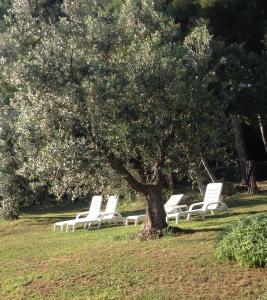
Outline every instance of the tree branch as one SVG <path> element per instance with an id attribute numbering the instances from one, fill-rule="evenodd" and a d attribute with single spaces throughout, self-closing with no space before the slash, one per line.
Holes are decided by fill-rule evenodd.
<path id="1" fill-rule="evenodd" d="M 170 145 L 174 138 L 175 127 L 173 123 L 172 123 L 168 129 L 166 129 L 165 134 L 162 139 L 160 145 L 160 158 L 156 166 L 155 165 L 155 169 L 153 177 L 155 179 L 159 182 L 161 182 L 164 176 L 163 175 L 162 170 L 165 164 L 165 159 L 168 152 L 168 149 Z"/>
<path id="2" fill-rule="evenodd" d="M 111 167 L 114 170 L 125 179 L 130 186 L 138 192 L 143 193 L 143 194 L 146 193 L 146 186 L 137 181 L 132 175 L 123 165 L 118 158 L 117 159 L 113 153 L 109 153 L 108 155 L 107 153 L 107 157 Z"/>

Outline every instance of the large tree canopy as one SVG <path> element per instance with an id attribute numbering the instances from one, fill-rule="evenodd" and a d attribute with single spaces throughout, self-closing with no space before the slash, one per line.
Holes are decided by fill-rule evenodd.
<path id="1" fill-rule="evenodd" d="M 33 16 L 26 0 L 15 2 L 11 30 L 4 36 L 6 48 L 12 46 L 11 53 L 2 49 L 2 64 L 5 68 L 6 80 L 17 87 L 12 104 L 18 112 L 17 126 L 19 147 L 24 150 L 25 162 L 20 172 L 29 176 L 34 180 L 48 181 L 56 193 L 61 194 L 68 189 L 80 193 L 90 190 L 100 190 L 102 186 L 111 186 L 123 178 L 134 189 L 145 196 L 147 201 L 147 218 L 143 231 L 160 233 L 166 225 L 161 191 L 164 173 L 170 170 L 178 170 L 202 155 L 214 155 L 224 146 L 221 131 L 224 120 L 222 101 L 214 96 L 213 86 L 216 86 L 216 77 L 212 67 L 211 37 L 205 26 L 197 27 L 188 35 L 183 43 L 177 42 L 177 29 L 174 23 L 155 9 L 153 0 L 148 0 L 139 2 L 128 0 L 118 9 L 107 9 L 98 1 L 64 1 L 63 11 L 65 16 L 56 22 L 50 22 L 45 18 Z"/>

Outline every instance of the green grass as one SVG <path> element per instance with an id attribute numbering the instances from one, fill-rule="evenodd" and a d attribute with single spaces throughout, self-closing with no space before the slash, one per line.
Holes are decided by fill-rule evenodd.
<path id="1" fill-rule="evenodd" d="M 0 299 L 6 300 L 27 299 L 161 299 L 253 299 L 263 300 L 267 299 L 267 269 L 251 269 L 242 267 L 235 263 L 217 261 L 213 254 L 213 245 L 219 231 L 229 224 L 234 222 L 244 215 L 252 214 L 267 210 L 267 196 L 254 196 L 236 195 L 226 201 L 233 212 L 229 217 L 222 214 L 209 217 L 205 220 L 193 218 L 190 222 L 181 221 L 180 227 L 194 229 L 193 233 L 176 236 L 167 236 L 159 240 L 152 240 L 144 243 L 130 238 L 139 231 L 140 227 L 130 226 L 126 227 L 118 226 L 89 230 L 78 230 L 73 233 L 66 233 L 54 232 L 50 229 L 55 221 L 72 218 L 78 212 L 82 211 L 85 207 L 72 207 L 40 208 L 24 212 L 20 220 L 12 222 L 0 221 Z M 143 212 L 139 203 L 129 205 L 123 204 L 119 210 L 125 215 Z"/>

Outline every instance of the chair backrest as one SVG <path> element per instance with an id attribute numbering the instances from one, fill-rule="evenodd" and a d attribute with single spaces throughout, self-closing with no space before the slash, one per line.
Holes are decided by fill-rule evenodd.
<path id="1" fill-rule="evenodd" d="M 206 192 L 205 192 L 203 209 L 204 209 L 206 205 L 212 202 L 216 202 L 220 201 L 220 198 L 222 190 L 223 184 L 221 183 L 209 183 L 206 188 Z M 217 208 L 219 204 L 213 204 L 208 207 L 209 210 L 215 209 Z"/>
<path id="2" fill-rule="evenodd" d="M 89 211 L 88 217 L 91 218 L 96 218 L 99 214 L 102 201 L 102 196 L 100 195 L 96 195 L 98 196 L 93 196 L 92 199 L 90 206 Z"/>
<path id="3" fill-rule="evenodd" d="M 117 196 L 113 195 L 114 196 L 109 196 L 105 211 L 104 213 L 107 214 L 115 214 L 117 210 L 118 200 Z"/>
<path id="4" fill-rule="evenodd" d="M 185 194 L 179 194 L 175 195 L 172 195 L 169 199 L 165 204 L 164 206 L 165 210 L 167 213 L 172 211 L 173 210 L 173 206 L 174 206 L 178 205 L 184 195 Z"/>

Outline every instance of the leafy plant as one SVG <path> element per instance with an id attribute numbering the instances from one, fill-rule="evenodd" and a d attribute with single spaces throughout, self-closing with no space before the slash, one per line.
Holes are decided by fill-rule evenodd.
<path id="1" fill-rule="evenodd" d="M 226 228 L 220 235 L 216 243 L 215 248 L 215 256 L 220 259 L 235 260 L 244 266 L 253 267 L 263 267 L 267 265 L 267 213 L 257 214 L 258 215 L 244 217 L 238 222 Z"/>

